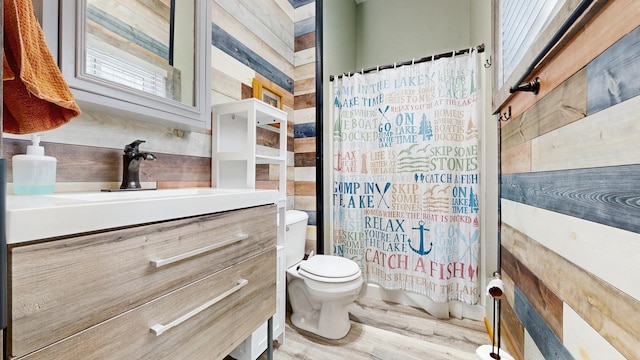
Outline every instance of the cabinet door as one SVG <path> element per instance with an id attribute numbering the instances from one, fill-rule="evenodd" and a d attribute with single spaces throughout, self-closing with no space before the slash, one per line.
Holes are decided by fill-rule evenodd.
<path id="1" fill-rule="evenodd" d="M 25 357 L 25 359 L 155 359 L 222 359 L 247 336 L 275 312 L 276 250 L 270 250 L 159 298 Z M 160 326 L 170 327 L 166 331 L 156 334 L 164 329 Z"/>
<path id="2" fill-rule="evenodd" d="M 20 356 L 43 347 L 108 319 L 253 256 L 275 246 L 276 232 L 275 205 L 257 207 L 118 230 L 14 247 L 9 252 L 10 317 L 8 326 L 10 354 Z"/>

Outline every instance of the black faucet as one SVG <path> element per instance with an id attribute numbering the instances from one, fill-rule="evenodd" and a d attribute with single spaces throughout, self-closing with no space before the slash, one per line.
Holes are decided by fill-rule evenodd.
<path id="1" fill-rule="evenodd" d="M 139 168 L 141 160 L 149 160 L 153 161 L 156 160 L 156 156 L 150 153 L 144 152 L 140 152 L 138 148 L 140 144 L 146 142 L 143 140 L 137 140 L 129 144 L 124 147 L 123 162 L 123 180 L 120 189 L 140 189 L 141 187 L 139 179 Z"/>

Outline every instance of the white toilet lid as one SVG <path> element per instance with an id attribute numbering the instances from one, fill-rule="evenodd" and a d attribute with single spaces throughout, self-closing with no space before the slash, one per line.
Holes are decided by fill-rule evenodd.
<path id="1" fill-rule="evenodd" d="M 300 263 L 299 272 L 302 275 L 314 280 L 330 282 L 341 282 L 353 280 L 360 276 L 360 269 L 357 263 L 349 259 L 338 256 L 322 255 L 316 255 Z"/>

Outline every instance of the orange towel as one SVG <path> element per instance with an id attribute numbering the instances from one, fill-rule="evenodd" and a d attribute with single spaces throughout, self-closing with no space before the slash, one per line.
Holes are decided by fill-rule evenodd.
<path id="1" fill-rule="evenodd" d="M 52 55 L 47 47 L 42 30 L 34 15 L 32 2 L 28 0 L 4 0 L 4 43 L 3 66 L 3 100 L 4 104 L 3 131 L 16 134 L 25 134 L 54 129 L 64 124 L 80 114 L 80 110 Z"/>

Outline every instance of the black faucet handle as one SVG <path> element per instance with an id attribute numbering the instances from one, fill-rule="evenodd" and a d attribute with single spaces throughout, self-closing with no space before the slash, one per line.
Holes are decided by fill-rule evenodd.
<path id="1" fill-rule="evenodd" d="M 130 144 L 126 145 L 124 149 L 124 153 L 128 155 L 134 155 L 138 154 L 139 150 L 138 146 L 146 141 L 143 140 L 136 140 Z"/>

